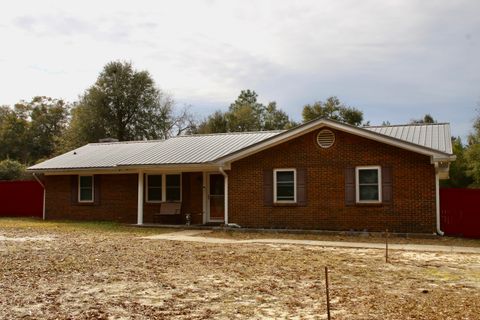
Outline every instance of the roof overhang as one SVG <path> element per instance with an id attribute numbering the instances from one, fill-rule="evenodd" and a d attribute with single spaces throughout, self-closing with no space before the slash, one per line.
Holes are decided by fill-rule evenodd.
<path id="1" fill-rule="evenodd" d="M 428 156 L 430 156 L 432 163 L 443 161 L 444 162 L 454 161 L 457 156 L 421 146 L 395 138 L 387 136 L 358 127 L 353 126 L 328 119 L 320 118 L 306 123 L 290 130 L 246 148 L 216 160 L 219 165 L 230 163 L 272 147 L 296 138 L 307 133 L 323 127 L 327 127 L 353 134 L 358 136 L 376 141 Z"/>
<path id="2" fill-rule="evenodd" d="M 61 175 L 96 174 L 134 174 L 140 172 L 148 173 L 161 172 L 189 172 L 218 171 L 220 165 L 215 163 L 204 163 L 200 164 L 194 163 L 196 164 L 173 164 L 151 165 L 125 165 L 112 167 L 94 168 L 95 167 L 87 168 L 69 168 L 47 169 L 27 169 L 27 171 L 34 173 L 39 173 L 47 175 Z M 223 169 L 229 170 L 231 166 L 227 165 L 222 165 Z"/>

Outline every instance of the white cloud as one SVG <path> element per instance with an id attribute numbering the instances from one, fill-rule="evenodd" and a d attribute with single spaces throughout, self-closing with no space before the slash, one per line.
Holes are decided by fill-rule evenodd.
<path id="1" fill-rule="evenodd" d="M 1 86 L 0 104 L 9 104 L 39 94 L 74 100 L 86 88 L 93 83 L 104 64 L 115 59 L 131 60 L 137 68 L 149 70 L 159 85 L 176 96 L 178 100 L 196 106 L 200 114 L 231 102 L 242 88 L 256 89 L 263 101 L 274 100 L 298 119 L 301 105 L 336 94 L 343 100 L 364 110 L 368 119 L 375 121 L 407 121 L 428 111 L 448 120 L 452 107 L 462 115 L 458 120 L 458 127 L 466 128 L 476 102 L 480 100 L 480 60 L 480 21 L 477 16 L 480 11 L 480 1 L 450 1 L 306 1 L 297 2 L 273 0 L 244 1 L 136 1 L 19 1 L 11 3 L 0 11 L 2 50 L 0 54 Z"/>

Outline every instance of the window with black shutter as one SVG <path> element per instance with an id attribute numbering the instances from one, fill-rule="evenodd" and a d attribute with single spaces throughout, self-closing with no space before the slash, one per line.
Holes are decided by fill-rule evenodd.
<path id="1" fill-rule="evenodd" d="M 296 185 L 297 187 L 296 178 L 296 169 L 274 169 L 274 203 L 296 203 L 297 199 L 297 194 Z"/>

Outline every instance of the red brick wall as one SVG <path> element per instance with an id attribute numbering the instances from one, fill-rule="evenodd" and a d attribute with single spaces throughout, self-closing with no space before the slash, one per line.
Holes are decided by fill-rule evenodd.
<path id="1" fill-rule="evenodd" d="M 46 176 L 45 182 L 46 186 L 46 219 L 84 220 L 102 220 L 117 221 L 127 223 L 137 223 L 137 198 L 138 174 L 118 174 L 116 175 L 100 175 L 100 200 L 98 204 L 81 204 L 72 202 L 72 176 Z M 160 211 L 160 204 L 144 203 L 144 222 L 173 223 L 185 223 L 184 212 L 193 213 L 193 223 L 202 223 L 202 173 L 182 173 L 182 216 L 163 216 L 154 220 L 154 213 Z"/>
<path id="2" fill-rule="evenodd" d="M 88 220 L 106 220 L 123 222 L 128 223 L 136 223 L 137 219 L 137 174 L 119 174 L 117 175 L 101 175 L 100 182 L 100 203 L 96 205 L 94 204 L 78 204 L 72 202 L 72 176 L 46 176 L 45 182 L 46 188 L 46 219 Z"/>
<path id="3" fill-rule="evenodd" d="M 229 221 L 245 227 L 292 228 L 334 230 L 357 230 L 382 231 L 386 229 L 397 232 L 416 232 L 433 233 L 435 229 L 435 173 L 428 157 L 338 131 L 333 130 L 336 135 L 336 143 L 329 149 L 321 149 L 315 144 L 316 131 L 238 161 L 233 163 L 229 175 Z M 46 219 L 111 220 L 135 224 L 137 217 L 137 174 L 121 174 L 119 175 L 101 175 L 100 203 L 96 205 L 74 204 L 71 199 L 71 176 L 46 176 Z M 362 165 L 392 166 L 393 180 L 393 202 L 388 205 L 367 205 L 345 206 L 345 168 Z M 289 167 L 307 169 L 307 206 L 265 206 L 263 196 L 263 169 L 286 168 Z M 202 223 L 202 173 L 183 173 L 182 178 L 182 213 L 189 212 L 194 214 L 192 223 Z M 144 203 L 144 222 L 153 222 L 153 214 L 159 210 L 159 205 Z M 179 217 L 165 217 L 157 223 L 184 223 L 183 215 Z"/>
<path id="4" fill-rule="evenodd" d="M 435 229 L 435 172 L 429 157 L 332 129 L 337 137 L 335 143 L 330 149 L 321 149 L 315 142 L 317 130 L 290 141 L 248 157 L 233 163 L 229 176 L 229 222 L 247 227 L 319 229 L 326 230 L 357 230 L 382 231 L 386 229 L 397 232 L 412 232 L 433 233 Z M 345 206 L 345 168 L 364 165 L 391 166 L 393 175 L 393 202 L 389 205 L 365 205 Z M 263 192 L 263 170 L 276 168 L 307 168 L 307 206 L 265 206 Z"/>

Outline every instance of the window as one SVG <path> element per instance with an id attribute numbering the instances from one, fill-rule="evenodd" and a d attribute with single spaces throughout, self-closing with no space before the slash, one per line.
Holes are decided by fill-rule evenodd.
<path id="1" fill-rule="evenodd" d="M 94 199 L 94 195 L 93 176 L 79 176 L 78 185 L 78 201 L 81 202 L 93 202 Z"/>
<path id="2" fill-rule="evenodd" d="M 162 192 L 163 182 L 162 175 L 147 175 L 147 202 L 161 202 L 162 200 Z"/>
<path id="3" fill-rule="evenodd" d="M 296 169 L 274 169 L 274 203 L 296 203 Z"/>
<path id="4" fill-rule="evenodd" d="M 180 201 L 181 199 L 181 177 L 178 173 L 173 175 L 166 175 L 166 201 Z"/>
<path id="5" fill-rule="evenodd" d="M 381 203 L 381 171 L 379 166 L 369 166 L 367 167 L 356 167 L 356 203 Z"/>
<path id="6" fill-rule="evenodd" d="M 147 189 L 147 197 L 146 201 L 155 203 L 158 202 L 163 202 L 167 201 L 171 202 L 176 201 L 181 201 L 181 174 L 148 174 L 146 179 Z"/>

